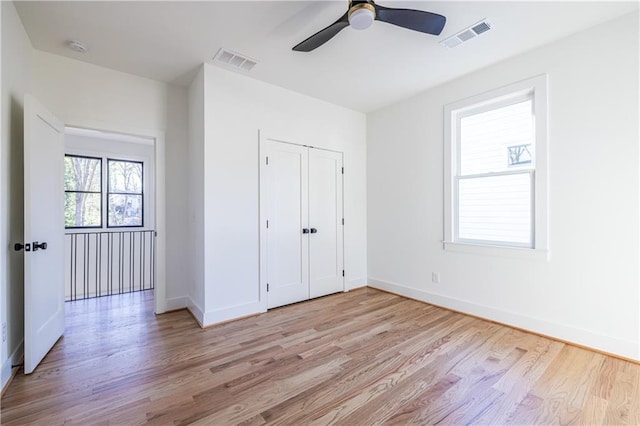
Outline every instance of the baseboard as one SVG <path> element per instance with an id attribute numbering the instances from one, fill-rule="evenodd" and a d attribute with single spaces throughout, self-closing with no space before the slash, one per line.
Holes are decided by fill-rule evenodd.
<path id="1" fill-rule="evenodd" d="M 186 308 L 189 306 L 188 300 L 190 299 L 187 297 L 178 297 L 174 298 L 166 299 L 166 311 L 173 311 Z"/>
<path id="2" fill-rule="evenodd" d="M 635 361 L 640 361 L 640 343 L 621 339 L 614 338 L 571 326 L 551 322 L 538 318 L 526 316 L 516 313 L 478 304 L 471 302 L 421 290 L 386 281 L 373 278 L 368 278 L 368 286 L 456 311 L 517 328 L 546 336 L 623 358 Z"/>
<path id="3" fill-rule="evenodd" d="M 264 308 L 264 303 L 257 301 L 253 301 L 253 302 L 227 307 L 217 309 L 205 312 L 204 317 L 203 326 L 207 327 L 232 320 L 264 312 L 266 312 Z"/>
<path id="4" fill-rule="evenodd" d="M 360 278 L 356 279 L 350 280 L 346 282 L 345 290 L 347 291 L 352 290 L 357 288 L 366 287 L 367 285 L 367 279 L 365 278 Z"/>
<path id="5" fill-rule="evenodd" d="M 204 326 L 204 314 L 202 308 L 191 299 L 191 297 L 185 297 L 187 304 L 187 308 L 202 329 Z"/>
<path id="6" fill-rule="evenodd" d="M 1 369 L 1 373 L 2 389 L 1 393 L 3 396 L 5 392 L 14 376 L 18 370 L 18 367 L 12 368 L 12 365 L 16 365 L 20 364 L 23 358 L 24 352 L 24 340 L 19 345 L 2 365 Z"/>

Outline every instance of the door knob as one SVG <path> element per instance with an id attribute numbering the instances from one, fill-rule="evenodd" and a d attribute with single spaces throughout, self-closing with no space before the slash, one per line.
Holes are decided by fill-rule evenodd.
<path id="1" fill-rule="evenodd" d="M 310 233 L 311 233 L 313 234 L 318 232 L 316 228 L 312 228 L 310 229 Z"/>
<path id="2" fill-rule="evenodd" d="M 309 233 L 309 229 L 307 228 L 303 228 L 302 231 L 303 234 L 307 234 Z"/>
<path id="3" fill-rule="evenodd" d="M 27 243 L 28 244 L 15 243 L 14 246 L 14 250 L 17 251 L 24 249 L 24 251 L 31 251 L 31 244 Z"/>
<path id="4" fill-rule="evenodd" d="M 33 251 L 38 251 L 36 250 L 41 249 L 46 250 L 47 248 L 47 243 L 45 242 L 39 243 L 36 241 L 34 242 L 33 243 Z"/>

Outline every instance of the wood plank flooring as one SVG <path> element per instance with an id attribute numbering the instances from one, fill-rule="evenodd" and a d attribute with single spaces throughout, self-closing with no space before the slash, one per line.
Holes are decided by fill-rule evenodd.
<path id="1" fill-rule="evenodd" d="M 471 424 L 573 424 L 640 425 L 640 365 L 621 360 L 372 289 L 364 288 L 270 311 L 266 313 L 202 331 L 186 310 L 153 316 L 151 292 L 145 292 L 67 303 L 67 332 L 32 375 L 18 374 L 2 399 L 1 424 L 59 424 L 248 425 L 275 424 L 280 425 Z"/>

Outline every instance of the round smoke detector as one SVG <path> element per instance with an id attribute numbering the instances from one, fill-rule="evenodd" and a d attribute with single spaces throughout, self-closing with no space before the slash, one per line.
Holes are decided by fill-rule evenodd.
<path id="1" fill-rule="evenodd" d="M 72 50 L 79 53 L 83 53 L 87 52 L 87 48 L 85 44 L 80 41 L 74 40 L 72 40 L 67 42 L 67 47 Z"/>

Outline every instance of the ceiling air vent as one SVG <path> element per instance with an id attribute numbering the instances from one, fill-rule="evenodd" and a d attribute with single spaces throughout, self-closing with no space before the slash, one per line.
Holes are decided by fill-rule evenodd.
<path id="1" fill-rule="evenodd" d="M 452 48 L 457 46 L 467 41 L 472 39 L 485 32 L 491 29 L 491 25 L 485 20 L 483 20 L 469 27 L 464 29 L 440 42 L 440 43 L 448 48 Z"/>
<path id="2" fill-rule="evenodd" d="M 233 68 L 240 69 L 248 72 L 252 70 L 257 63 L 257 61 L 240 54 L 231 51 L 226 49 L 221 48 L 216 54 L 213 58 L 214 62 L 221 63 Z"/>

